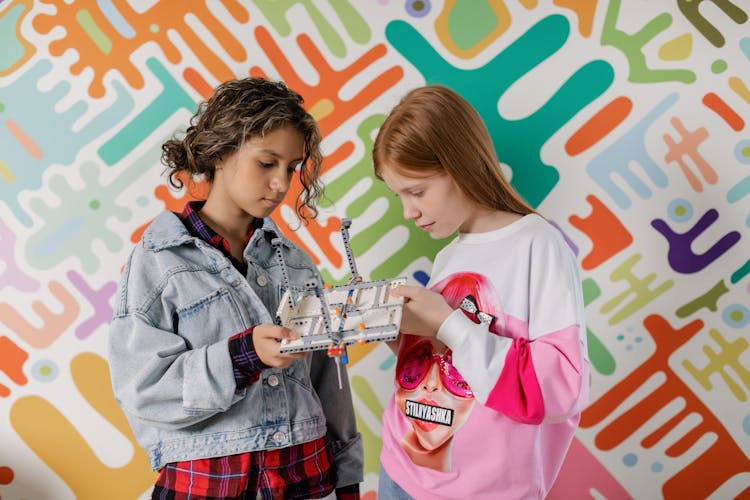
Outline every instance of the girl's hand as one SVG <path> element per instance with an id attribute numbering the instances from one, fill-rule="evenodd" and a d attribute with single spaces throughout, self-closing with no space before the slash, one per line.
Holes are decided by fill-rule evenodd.
<path id="1" fill-rule="evenodd" d="M 401 333 L 399 332 L 396 339 L 395 339 L 391 341 L 387 341 L 385 342 L 394 355 L 398 355 L 400 340 L 401 342 Z"/>
<path id="2" fill-rule="evenodd" d="M 447 317 L 454 311 L 447 303 L 442 295 L 422 287 L 416 286 L 401 285 L 391 290 L 391 295 L 397 297 L 404 297 L 404 304 L 400 329 L 402 333 L 427 337 L 435 337 L 439 328 Z"/>
<path id="3" fill-rule="evenodd" d="M 252 334 L 254 348 L 260 360 L 268 366 L 276 368 L 285 368 L 291 365 L 294 360 L 305 356 L 306 352 L 288 353 L 279 353 L 280 344 L 283 339 L 293 340 L 299 338 L 299 334 L 292 329 L 272 324 L 263 324 L 254 327 Z"/>

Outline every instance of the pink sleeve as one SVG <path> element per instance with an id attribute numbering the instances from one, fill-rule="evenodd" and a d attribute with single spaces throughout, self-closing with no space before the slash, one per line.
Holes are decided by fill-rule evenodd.
<path id="1" fill-rule="evenodd" d="M 532 424 L 538 424 L 545 420 L 562 421 L 581 411 L 588 395 L 588 364 L 582 353 L 583 347 L 579 338 L 579 325 L 573 325 L 562 330 L 542 336 L 530 341 L 524 338 L 515 338 L 507 353 L 502 371 L 485 404 L 489 407 L 501 412 L 516 421 Z"/>

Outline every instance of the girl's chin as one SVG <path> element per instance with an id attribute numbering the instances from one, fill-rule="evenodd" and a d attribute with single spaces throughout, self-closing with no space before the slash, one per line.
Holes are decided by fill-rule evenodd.
<path id="1" fill-rule="evenodd" d="M 442 446 L 446 441 L 449 436 L 445 436 L 444 434 L 438 435 L 434 435 L 430 434 L 428 435 L 423 432 L 417 431 L 417 438 L 420 445 L 423 448 L 428 451 L 432 451 L 436 450 Z"/>
<path id="2" fill-rule="evenodd" d="M 447 238 L 451 236 L 456 233 L 457 229 L 453 229 L 452 231 L 445 230 L 447 229 L 443 227 L 444 228 L 435 228 L 428 233 L 432 238 L 437 240 Z"/>

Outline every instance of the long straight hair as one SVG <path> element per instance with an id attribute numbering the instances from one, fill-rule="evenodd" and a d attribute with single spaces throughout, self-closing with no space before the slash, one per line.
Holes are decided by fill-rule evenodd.
<path id="1" fill-rule="evenodd" d="M 468 198 L 485 207 L 524 215 L 536 212 L 512 187 L 503 175 L 487 127 L 475 109 L 462 97 L 450 88 L 438 85 L 428 85 L 413 90 L 406 94 L 391 112 L 380 128 L 373 146 L 373 159 L 375 176 L 382 180 L 382 171 L 387 168 L 395 169 L 404 176 L 419 177 L 445 171 Z"/>

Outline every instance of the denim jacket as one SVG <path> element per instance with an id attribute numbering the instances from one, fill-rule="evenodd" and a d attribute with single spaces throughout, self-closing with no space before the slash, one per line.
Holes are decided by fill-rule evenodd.
<path id="1" fill-rule="evenodd" d="M 243 252 L 249 269 L 244 277 L 219 250 L 190 235 L 178 216 L 166 210 L 153 221 L 129 257 L 120 282 L 109 337 L 108 351 L 113 389 L 140 445 L 147 450 L 154 470 L 172 462 L 292 446 L 325 436 L 332 448 L 339 487 L 363 481 L 363 454 L 361 436 L 357 433 L 349 383 L 344 368 L 340 390 L 335 362 L 322 351 L 314 351 L 285 369 L 264 368 L 258 381 L 237 392 L 227 339 L 255 325 L 271 323 L 282 293 L 280 265 L 270 240 L 280 236 L 290 284 L 296 287 L 320 276 L 310 257 L 281 234 L 275 224 L 266 217 L 261 228 L 255 231 Z"/>

